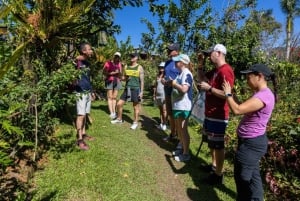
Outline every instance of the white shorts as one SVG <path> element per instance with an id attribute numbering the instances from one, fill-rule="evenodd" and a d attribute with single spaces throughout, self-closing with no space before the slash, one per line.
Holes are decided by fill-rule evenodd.
<path id="1" fill-rule="evenodd" d="M 85 115 L 90 113 L 91 107 L 91 93 L 76 93 L 77 98 L 76 103 L 77 115 Z"/>

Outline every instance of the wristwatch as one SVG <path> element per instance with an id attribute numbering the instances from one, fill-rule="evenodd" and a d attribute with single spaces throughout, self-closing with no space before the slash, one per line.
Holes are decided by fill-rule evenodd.
<path id="1" fill-rule="evenodd" d="M 225 94 L 226 99 L 228 97 L 232 97 L 232 94 L 230 93 L 226 93 L 228 94 Z"/>

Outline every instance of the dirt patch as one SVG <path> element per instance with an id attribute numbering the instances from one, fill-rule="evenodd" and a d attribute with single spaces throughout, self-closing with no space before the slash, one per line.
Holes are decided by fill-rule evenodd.
<path id="1" fill-rule="evenodd" d="M 29 180 L 32 178 L 35 171 L 38 167 L 44 167 L 47 162 L 47 157 L 43 157 L 36 163 L 32 161 L 33 152 L 30 150 L 25 150 L 21 155 L 16 158 L 13 166 L 8 166 L 2 174 L 1 172 L 0 181 L 0 190 L 1 200 L 6 201 L 11 201 L 15 200 L 19 197 L 24 198 L 21 200 L 30 200 L 27 195 L 33 187 L 29 184 Z"/>
<path id="2" fill-rule="evenodd" d="M 187 201 L 191 200 L 183 187 L 184 185 L 182 180 L 180 177 L 180 170 L 187 164 L 177 162 L 173 159 L 171 155 L 171 151 L 176 147 L 177 142 L 166 142 L 162 139 L 168 135 L 156 128 L 156 121 L 148 117 L 144 111 L 144 115 L 141 115 L 142 127 L 143 130 L 147 131 L 144 141 L 145 141 L 145 145 L 150 146 L 153 151 L 153 157 L 155 157 L 155 160 L 152 160 L 159 169 L 156 169 L 157 180 L 157 184 L 159 188 L 164 193 L 166 201 L 167 200 L 173 201 L 178 200 L 183 201 Z"/>

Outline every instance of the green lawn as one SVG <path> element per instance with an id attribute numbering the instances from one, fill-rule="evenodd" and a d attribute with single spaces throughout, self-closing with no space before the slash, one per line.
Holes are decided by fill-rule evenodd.
<path id="1" fill-rule="evenodd" d="M 205 143 L 198 157 L 193 157 L 189 163 L 179 163 L 172 159 L 170 152 L 174 149 L 174 144 L 165 142 L 161 139 L 167 134 L 155 128 L 157 118 L 159 113 L 157 108 L 153 107 L 151 102 L 144 101 L 143 105 L 139 128 L 134 131 L 129 129 L 132 116 L 132 108 L 130 103 L 126 104 L 124 108 L 124 117 L 125 123 L 120 125 L 112 125 L 108 116 L 106 102 L 102 101 L 95 101 L 92 107 L 93 124 L 89 126 L 88 133 L 96 137 L 95 141 L 89 142 L 90 150 L 81 152 L 75 145 L 75 130 L 73 126 L 66 123 L 61 125 L 55 135 L 56 141 L 48 156 L 48 162 L 41 169 L 37 171 L 32 181 L 36 188 L 33 194 L 32 200 L 97 201 L 101 200 L 106 201 L 167 201 L 176 200 L 183 201 L 187 200 L 210 201 L 232 201 L 235 197 L 235 187 L 232 175 L 232 166 L 226 162 L 225 167 L 226 172 L 225 179 L 225 185 L 220 187 L 212 187 L 205 184 L 202 180 L 207 174 L 199 169 L 200 164 L 208 162 L 208 151 Z M 191 153 L 195 156 L 201 137 L 196 132 L 195 126 L 190 126 L 191 144 Z"/>

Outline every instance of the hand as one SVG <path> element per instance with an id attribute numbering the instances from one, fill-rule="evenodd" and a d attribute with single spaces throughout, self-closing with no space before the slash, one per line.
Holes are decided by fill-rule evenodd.
<path id="1" fill-rule="evenodd" d="M 231 92 L 231 88 L 230 83 L 226 80 L 224 80 L 222 87 L 225 94 L 230 94 Z"/>
<path id="2" fill-rule="evenodd" d="M 203 81 L 197 84 L 197 85 L 200 89 L 201 90 L 208 91 L 211 87 L 211 85 L 210 85 L 206 82 Z"/>
<path id="3" fill-rule="evenodd" d="M 143 97 L 143 92 L 142 90 L 139 94 L 139 98 L 142 99 Z"/>
<path id="4" fill-rule="evenodd" d="M 202 53 L 199 53 L 197 58 L 198 60 L 199 65 L 203 65 L 205 59 L 205 55 L 201 52 Z"/>
<path id="5" fill-rule="evenodd" d="M 96 97 L 95 93 L 91 93 L 91 99 L 93 102 L 96 98 Z"/>

